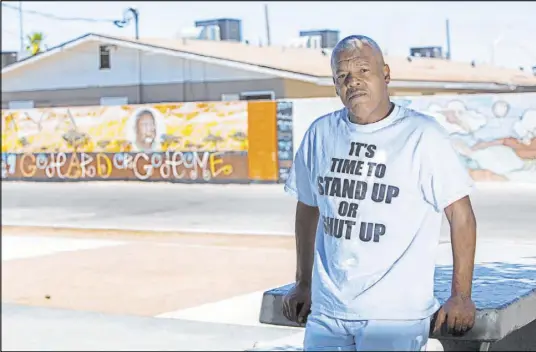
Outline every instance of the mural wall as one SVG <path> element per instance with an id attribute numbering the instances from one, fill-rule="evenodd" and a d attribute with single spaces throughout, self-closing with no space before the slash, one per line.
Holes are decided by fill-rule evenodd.
<path id="1" fill-rule="evenodd" d="M 189 182 L 248 181 L 247 151 L 248 147 L 248 102 L 220 102 L 190 103 L 62 108 L 51 108 L 20 110 L 2 110 L 2 179 L 67 180 L 134 179 L 143 180 L 163 180 Z"/>
<path id="2" fill-rule="evenodd" d="M 405 97 L 392 99 L 397 103 L 433 116 L 449 132 L 455 148 L 475 180 L 482 181 L 507 181 L 536 183 L 536 93 L 531 93 L 513 94 L 465 95 Z M 307 128 L 318 116 L 343 107 L 338 97 L 326 99 L 304 99 L 290 100 L 293 104 L 294 148 L 297 149 Z"/>
<path id="3" fill-rule="evenodd" d="M 416 110 L 424 112 L 436 118 L 439 122 L 449 133 L 455 148 L 466 165 L 474 179 L 485 181 L 497 181 L 536 182 L 536 94 L 530 93 L 505 95 L 481 95 L 434 98 L 408 99 L 400 102 Z"/>
<path id="4" fill-rule="evenodd" d="M 338 98 L 321 98 L 268 102 L 204 102 L 63 108 L 52 108 L 2 111 L 2 180 L 139 180 L 183 182 L 285 182 L 294 155 L 307 128 L 319 116 L 343 107 Z M 536 182 L 536 93 L 522 94 L 431 96 L 394 98 L 397 103 L 431 115 L 450 133 L 454 146 L 475 180 L 492 181 Z"/>
<path id="5" fill-rule="evenodd" d="M 288 179 L 294 157 L 293 143 L 292 108 L 292 103 L 281 101 L 277 103 L 276 113 L 277 133 L 277 143 L 278 175 L 278 182 L 285 183 Z"/>

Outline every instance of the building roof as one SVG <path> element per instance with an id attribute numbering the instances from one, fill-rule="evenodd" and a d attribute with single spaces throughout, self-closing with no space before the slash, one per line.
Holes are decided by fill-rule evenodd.
<path id="1" fill-rule="evenodd" d="M 183 39 L 145 38 L 139 40 L 123 37 L 115 37 L 90 33 L 60 45 L 36 56 L 25 59 L 2 69 L 2 74 L 17 70 L 25 65 L 55 54 L 69 47 L 73 47 L 88 41 L 98 41 L 107 44 L 124 46 L 159 53 L 262 72 L 283 77 L 308 81 L 323 85 L 332 85 L 329 51 L 315 49 L 282 47 L 278 46 L 260 47 L 236 42 Z M 432 58 L 414 58 L 410 61 L 405 57 L 398 57 L 386 55 L 384 60 L 391 66 L 391 78 L 395 86 L 398 81 L 408 84 L 418 82 L 431 83 L 438 82 L 445 86 L 457 85 L 462 89 L 461 85 L 498 87 L 504 89 L 506 86 L 513 90 L 517 86 L 536 86 L 536 77 L 531 73 L 481 64 L 473 66 L 469 63 L 456 62 Z"/>

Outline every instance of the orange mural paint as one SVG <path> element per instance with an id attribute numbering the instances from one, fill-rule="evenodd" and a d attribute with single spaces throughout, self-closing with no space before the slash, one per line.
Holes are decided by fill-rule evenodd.
<path id="1" fill-rule="evenodd" d="M 248 153 L 249 179 L 252 181 L 265 181 L 274 182 L 278 180 L 277 140 L 276 107 L 276 102 L 272 101 L 259 101 L 255 102 L 248 102 L 248 130 L 249 146 Z"/>

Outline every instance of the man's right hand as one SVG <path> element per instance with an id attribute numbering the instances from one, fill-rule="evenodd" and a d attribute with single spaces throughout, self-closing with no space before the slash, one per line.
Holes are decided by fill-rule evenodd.
<path id="1" fill-rule="evenodd" d="M 283 313 L 285 317 L 291 321 L 295 322 L 299 324 L 304 324 L 310 312 L 311 304 L 311 288 L 309 285 L 301 284 L 297 283 L 283 298 Z"/>

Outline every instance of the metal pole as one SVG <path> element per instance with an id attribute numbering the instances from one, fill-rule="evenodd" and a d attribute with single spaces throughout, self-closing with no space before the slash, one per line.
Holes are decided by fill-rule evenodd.
<path id="1" fill-rule="evenodd" d="M 266 30 L 267 40 L 267 46 L 271 46 L 270 26 L 269 22 L 268 5 L 266 4 L 264 5 L 265 19 Z"/>
<path id="2" fill-rule="evenodd" d="M 451 60 L 451 45 L 450 30 L 449 19 L 447 19 L 446 22 L 446 38 L 447 42 L 446 43 L 447 47 L 447 51 L 446 56 L 447 60 Z"/>
<path id="3" fill-rule="evenodd" d="M 133 14 L 135 23 L 135 36 L 136 40 L 139 40 L 139 13 L 138 11 L 134 9 L 130 9 Z"/>
<path id="4" fill-rule="evenodd" d="M 143 102 L 142 78 L 142 52 L 138 48 L 137 53 L 138 76 L 138 104 L 142 104 Z M 135 9 L 131 8 L 129 9 L 132 14 L 134 18 L 135 32 L 135 38 L 138 42 L 139 38 L 139 12 Z"/>
<path id="5" fill-rule="evenodd" d="M 19 21 L 20 41 L 20 51 L 19 56 L 20 54 L 21 56 L 24 51 L 24 38 L 23 21 L 22 2 L 23 1 L 19 1 Z"/>

